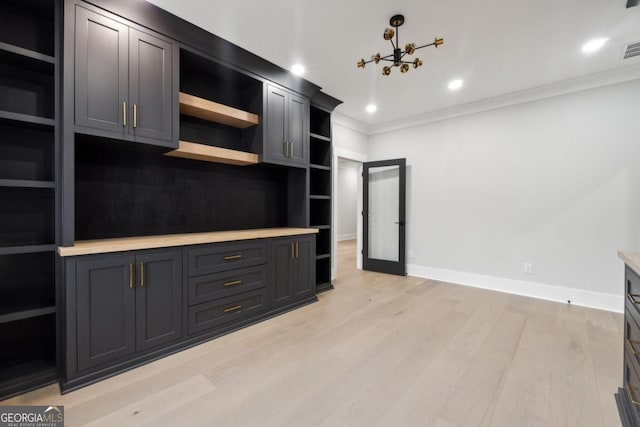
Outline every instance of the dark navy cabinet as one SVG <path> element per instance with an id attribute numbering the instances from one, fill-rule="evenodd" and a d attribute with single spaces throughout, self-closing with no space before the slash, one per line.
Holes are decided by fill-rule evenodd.
<path id="1" fill-rule="evenodd" d="M 266 124 L 264 157 L 262 161 L 291 166 L 306 167 L 309 162 L 309 113 L 310 103 L 306 98 L 272 85 L 266 85 L 267 89 L 266 104 Z"/>
<path id="2" fill-rule="evenodd" d="M 273 239 L 270 244 L 270 282 L 271 286 L 270 293 L 270 307 L 275 308 L 285 306 L 303 298 L 313 297 L 315 293 L 315 274 L 314 270 L 315 250 L 315 236 L 297 236 L 293 238 Z"/>
<path id="3" fill-rule="evenodd" d="M 158 35 L 133 28 L 107 14 L 92 11 L 76 5 L 75 84 L 75 123 L 79 132 L 170 147 L 178 147 L 173 134 L 175 99 L 178 90 L 174 86 L 173 60 L 174 46 L 170 41 Z"/>
<path id="4" fill-rule="evenodd" d="M 77 368 L 79 372 L 118 360 L 137 352 L 141 352 L 179 339 L 182 335 L 182 265 L 181 250 L 157 252 L 143 252 L 137 255 L 123 255 L 115 254 L 89 257 L 77 260 L 76 269 L 76 288 Z"/>

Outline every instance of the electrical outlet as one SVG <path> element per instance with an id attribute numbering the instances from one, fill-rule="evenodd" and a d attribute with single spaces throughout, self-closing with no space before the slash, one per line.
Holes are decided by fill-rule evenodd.
<path id="1" fill-rule="evenodd" d="M 526 274 L 532 274 L 532 264 L 530 263 L 524 263 L 523 266 L 523 273 Z"/>
<path id="2" fill-rule="evenodd" d="M 414 257 L 414 253 L 412 249 L 409 249 L 408 252 L 408 256 L 409 258 L 413 258 Z"/>

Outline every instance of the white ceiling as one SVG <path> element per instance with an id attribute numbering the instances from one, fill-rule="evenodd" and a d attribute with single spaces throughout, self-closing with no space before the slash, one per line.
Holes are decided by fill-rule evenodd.
<path id="1" fill-rule="evenodd" d="M 377 0 L 269 0 L 147 0 L 284 68 L 290 68 L 293 63 L 303 63 L 307 71 L 304 77 L 322 87 L 323 91 L 344 101 L 337 109 L 343 114 L 370 125 L 393 121 L 550 84 L 623 68 L 639 69 L 640 57 L 621 61 L 623 48 L 627 43 L 640 40 L 640 7 L 625 8 L 626 0 L 454 0 L 436 1 L 400 0 L 393 2 Z M 391 54 L 391 45 L 381 37 L 391 15 L 403 13 L 407 21 L 400 29 L 400 45 L 413 42 L 419 45 L 429 43 L 437 36 L 445 39 L 444 45 L 437 49 L 425 48 L 414 54 L 425 62 L 422 68 L 401 75 L 396 67 L 388 78 L 381 75 L 381 65 L 368 64 L 364 70 L 355 67 L 360 58 L 369 59 L 374 53 Z M 603 49 L 591 55 L 584 54 L 580 49 L 586 41 L 598 37 L 610 38 Z M 465 79 L 464 87 L 455 93 L 447 89 L 448 82 L 455 78 Z M 372 115 L 365 112 L 365 106 L 370 103 L 378 104 L 378 111 Z"/>

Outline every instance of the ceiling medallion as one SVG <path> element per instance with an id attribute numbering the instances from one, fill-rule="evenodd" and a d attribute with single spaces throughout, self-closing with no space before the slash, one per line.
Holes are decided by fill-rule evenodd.
<path id="1" fill-rule="evenodd" d="M 409 69 L 411 64 L 416 69 L 424 64 L 421 59 L 416 58 L 412 61 L 407 61 L 403 59 L 406 55 L 412 55 L 416 50 L 431 46 L 437 47 L 443 44 L 443 38 L 435 38 L 434 42 L 420 46 L 416 46 L 415 43 L 407 43 L 403 52 L 400 48 L 398 27 L 404 23 L 404 15 L 394 15 L 389 22 L 392 28 L 387 28 L 382 35 L 384 39 L 390 41 L 393 47 L 393 53 L 382 57 L 380 53 L 374 54 L 368 62 L 363 59 L 357 62 L 357 67 L 364 68 L 367 63 L 374 62 L 377 64 L 381 61 L 391 62 L 391 66 L 384 66 L 381 73 L 385 76 L 390 75 L 392 67 L 396 67 L 400 68 L 401 73 L 406 73 Z"/>

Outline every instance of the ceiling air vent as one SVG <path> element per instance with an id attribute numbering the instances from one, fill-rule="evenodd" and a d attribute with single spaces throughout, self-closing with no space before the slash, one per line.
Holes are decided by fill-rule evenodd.
<path id="1" fill-rule="evenodd" d="M 636 41 L 638 42 L 633 42 L 627 45 L 624 51 L 623 58 L 621 59 L 628 59 L 633 57 L 640 56 L 640 41 Z"/>

